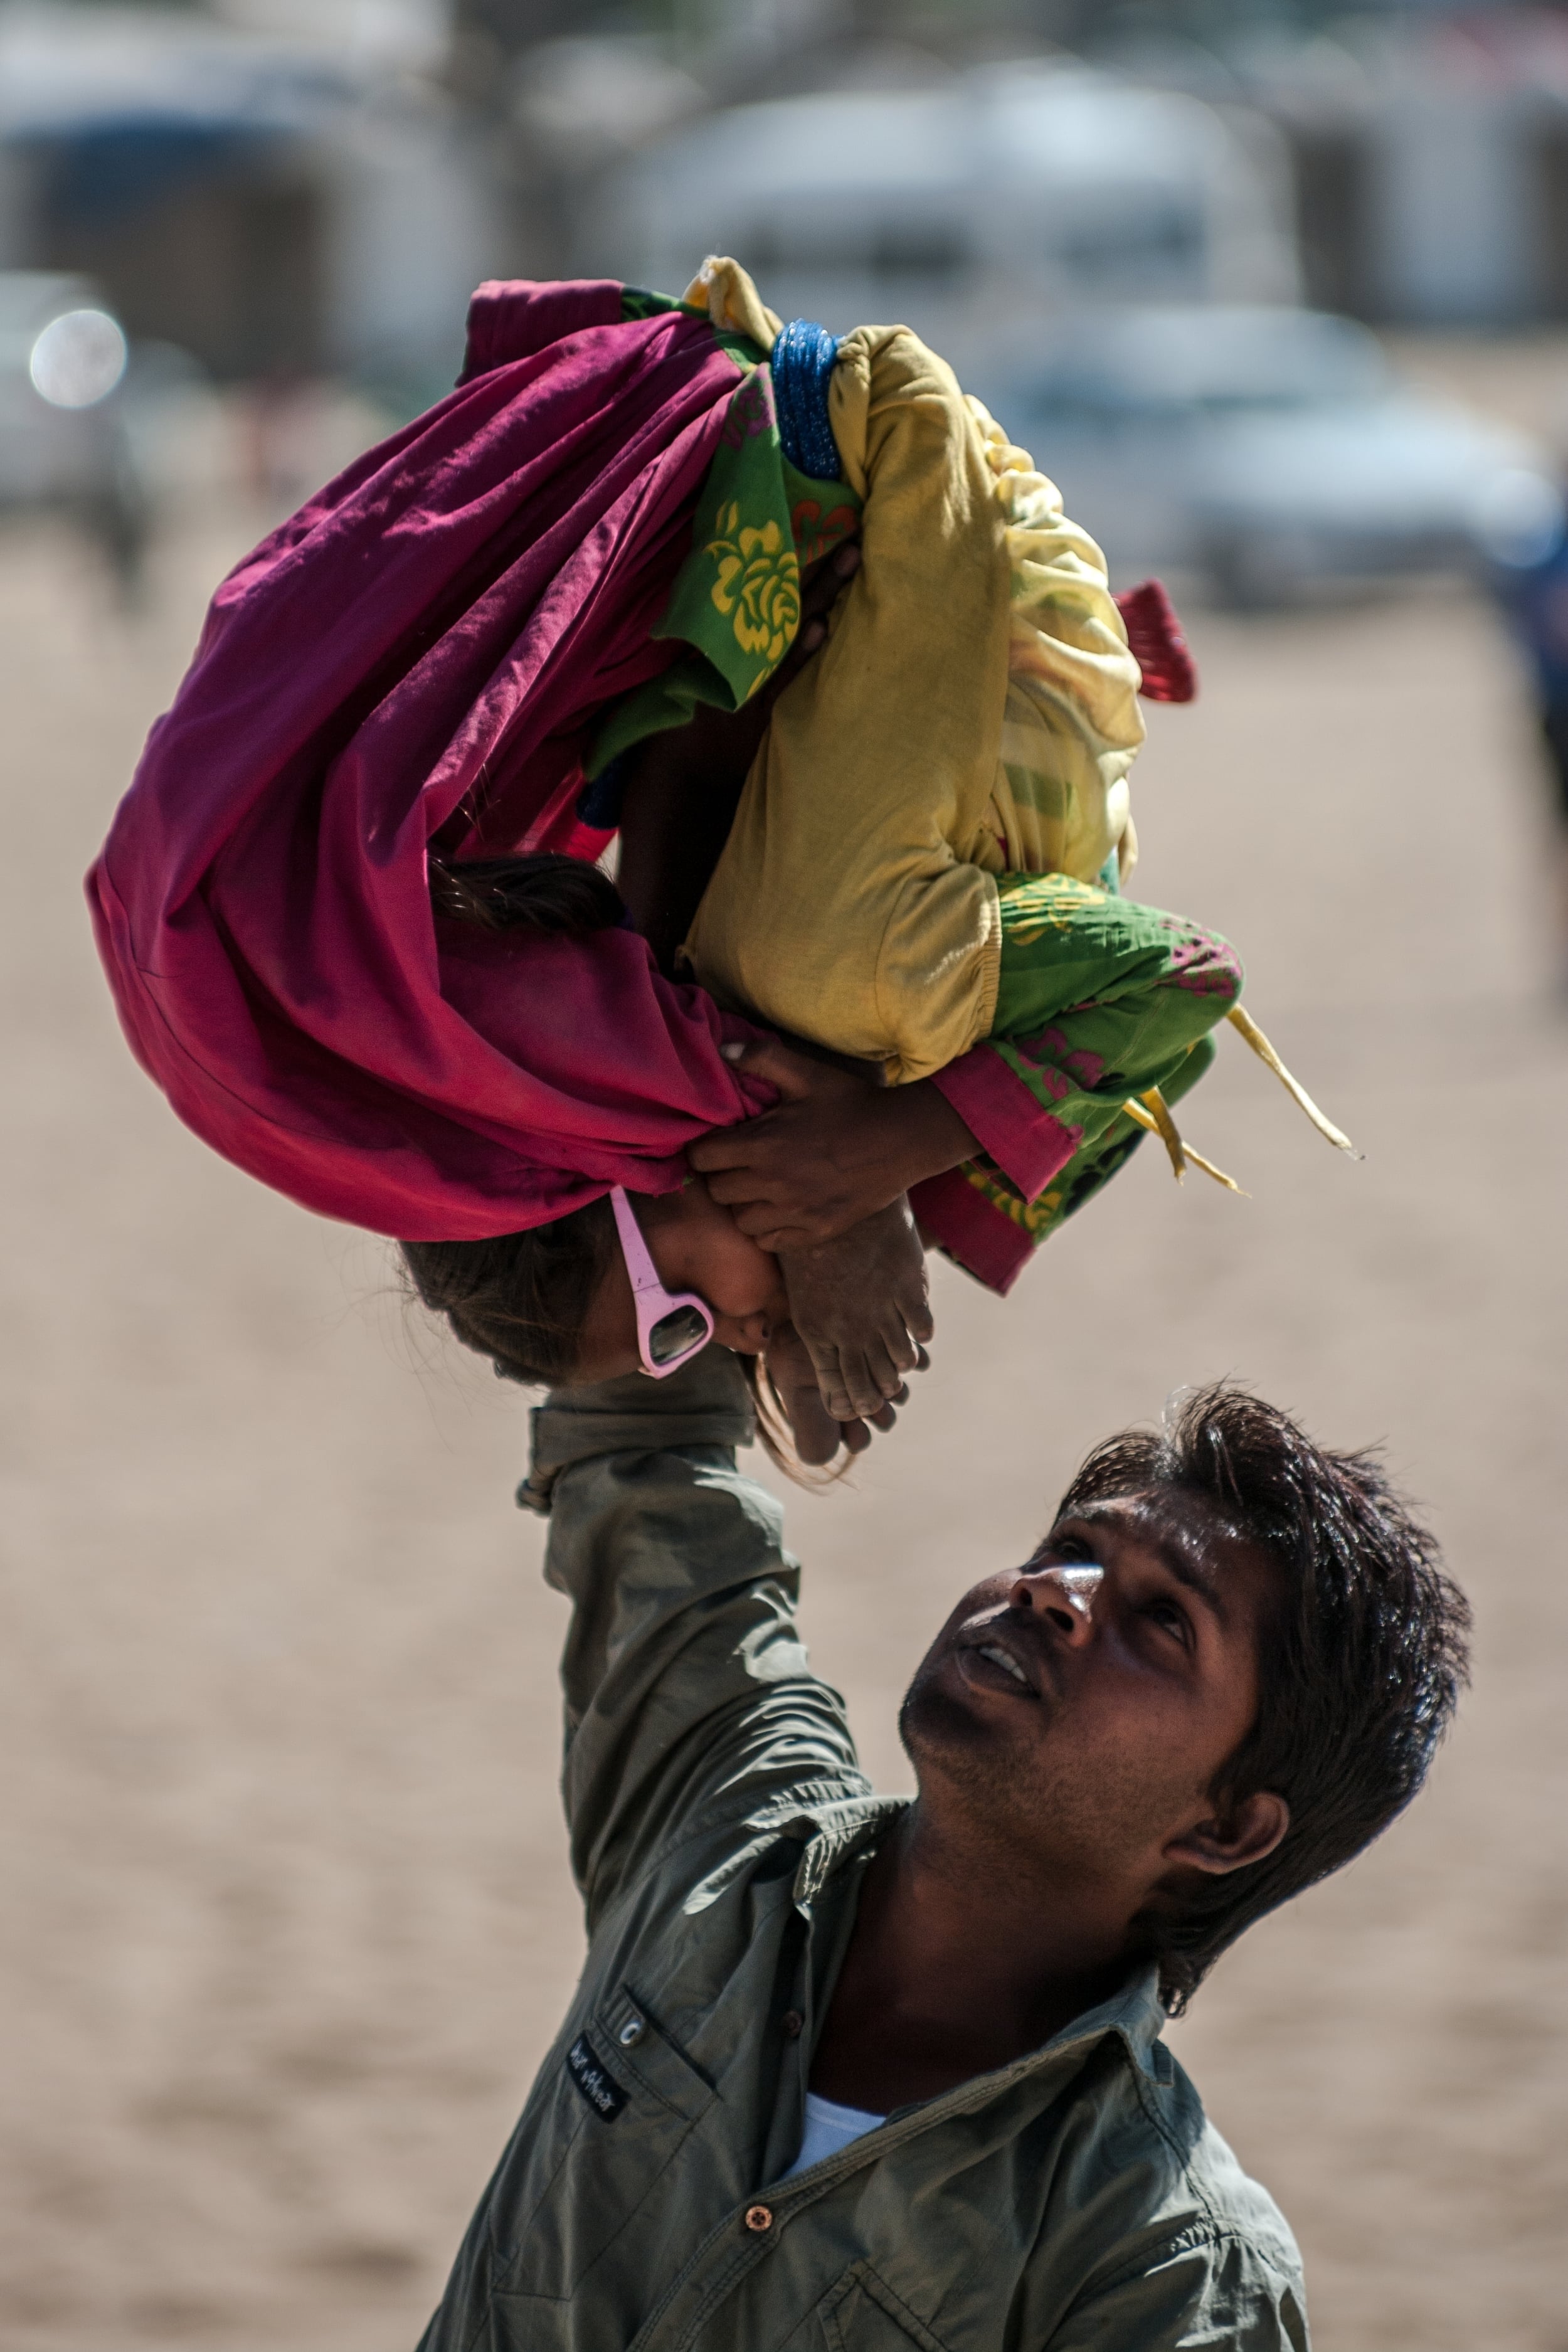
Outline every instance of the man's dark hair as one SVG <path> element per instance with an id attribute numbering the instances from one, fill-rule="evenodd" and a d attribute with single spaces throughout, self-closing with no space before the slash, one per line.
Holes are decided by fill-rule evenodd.
<path id="1" fill-rule="evenodd" d="M 1468 1674 L 1468 1602 L 1442 1569 L 1436 1540 L 1412 1515 L 1373 1454 L 1321 1449 L 1282 1412 L 1225 1382 L 1181 1394 L 1158 1432 L 1126 1432 L 1097 1446 L 1079 1470 L 1059 1508 L 1067 1516 L 1089 1504 L 1165 1486 L 1205 1497 L 1282 1571 L 1279 1602 L 1260 1638 L 1260 1701 L 1255 1725 L 1215 1779 L 1215 1797 L 1235 1801 L 1266 1789 L 1279 1793 L 1291 1809 L 1289 1831 L 1266 1860 L 1196 1883 L 1179 1905 L 1152 1921 L 1166 2009 L 1178 2014 L 1220 1952 L 1257 1919 L 1351 1860 L 1378 1835 L 1418 1791 Z"/>

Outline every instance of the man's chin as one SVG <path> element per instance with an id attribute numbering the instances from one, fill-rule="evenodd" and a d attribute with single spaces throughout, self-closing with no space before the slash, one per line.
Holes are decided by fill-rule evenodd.
<path id="1" fill-rule="evenodd" d="M 911 1685 L 900 1710 L 899 1727 L 901 1745 L 919 1773 L 922 1763 L 941 1769 L 974 1765 L 1005 1750 L 1006 1726 L 997 1710 L 974 1703 L 961 1683 L 921 1674 Z"/>

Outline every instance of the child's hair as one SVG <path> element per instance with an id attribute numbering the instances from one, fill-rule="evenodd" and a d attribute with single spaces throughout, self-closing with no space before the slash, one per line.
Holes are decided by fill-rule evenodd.
<path id="1" fill-rule="evenodd" d="M 601 1198 L 561 1218 L 526 1230 L 477 1240 L 405 1241 L 399 1244 L 415 1291 L 425 1307 L 444 1318 L 459 1342 L 491 1360 L 496 1374 L 525 1384 L 547 1386 L 571 1378 L 592 1299 L 614 1255 L 615 1233 L 608 1198 Z"/>
<path id="2" fill-rule="evenodd" d="M 551 936 L 574 936 L 618 926 L 626 918 L 625 905 L 612 880 L 595 865 L 563 855 L 542 853 L 524 856 L 450 862 L 431 856 L 428 865 L 431 901 L 437 915 L 491 929 L 528 929 Z"/>
<path id="3" fill-rule="evenodd" d="M 442 1316 L 459 1342 L 490 1360 L 495 1375 L 528 1385 L 548 1386 L 571 1380 L 583 1326 L 597 1286 L 615 1255 L 615 1228 L 608 1198 L 603 1197 L 563 1217 L 521 1232 L 475 1240 L 399 1243 L 413 1289 L 425 1307 Z M 820 1482 L 804 1476 L 778 1393 L 760 1360 L 741 1356 L 738 1360 L 752 1396 L 761 1442 L 778 1465 L 808 1485 Z"/>
<path id="4" fill-rule="evenodd" d="M 544 1387 L 571 1379 L 591 1302 L 616 1253 L 614 1222 L 607 1197 L 558 1219 L 523 1231 L 475 1240 L 404 1241 L 399 1245 L 413 1288 L 424 1307 L 442 1317 L 460 1343 L 490 1360 L 497 1377 Z M 456 862 L 429 859 L 431 901 L 437 915 L 492 929 L 527 929 L 552 936 L 574 936 L 615 927 L 625 919 L 625 907 L 613 883 L 597 866 L 570 856 L 542 854 L 530 856 Z M 757 1408 L 759 1433 L 769 1454 L 787 1471 L 798 1470 L 784 1410 L 764 1369 L 744 1356 L 739 1360 Z"/>

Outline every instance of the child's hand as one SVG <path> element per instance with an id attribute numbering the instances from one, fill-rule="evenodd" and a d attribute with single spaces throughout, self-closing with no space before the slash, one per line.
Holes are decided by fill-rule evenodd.
<path id="1" fill-rule="evenodd" d="M 934 1335 L 922 1250 L 907 1202 L 901 1199 L 831 1243 L 780 1255 L 794 1322 L 809 1356 L 826 1412 L 837 1423 L 872 1418 L 902 1390 L 905 1373 L 923 1367 L 923 1344 Z"/>
<path id="2" fill-rule="evenodd" d="M 841 1446 L 852 1455 L 862 1454 L 870 1444 L 872 1428 L 886 1433 L 896 1424 L 895 1406 L 908 1400 L 905 1386 L 870 1415 L 840 1423 L 824 1406 L 811 1357 L 793 1325 L 784 1324 L 772 1335 L 765 1354 L 766 1370 L 788 1420 L 798 1458 L 805 1466 L 824 1466 L 832 1462 Z"/>
<path id="3" fill-rule="evenodd" d="M 774 1253 L 799 1252 L 830 1243 L 900 1200 L 915 1182 L 958 1164 L 976 1150 L 974 1137 L 942 1095 L 928 1082 L 886 1088 L 875 1077 L 809 1058 L 772 1038 L 722 1049 L 736 1067 L 771 1082 L 784 1098 L 775 1108 L 732 1127 L 710 1131 L 688 1148 L 688 1163 L 706 1178 L 712 1197 L 731 1209 L 741 1230 Z"/>

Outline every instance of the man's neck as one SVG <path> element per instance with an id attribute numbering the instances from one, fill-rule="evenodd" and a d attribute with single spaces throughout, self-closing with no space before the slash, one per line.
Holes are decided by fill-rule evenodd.
<path id="1" fill-rule="evenodd" d="M 810 2087 L 828 2099 L 877 2113 L 934 2095 L 1029 2052 L 1118 1989 L 1132 1965 L 1126 1907 L 1102 1891 L 1029 1884 L 961 1833 L 949 1834 L 917 1805 L 901 1821 L 868 1867 L 855 1928 L 814 2057 Z"/>

